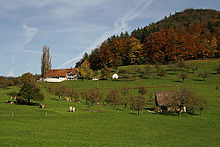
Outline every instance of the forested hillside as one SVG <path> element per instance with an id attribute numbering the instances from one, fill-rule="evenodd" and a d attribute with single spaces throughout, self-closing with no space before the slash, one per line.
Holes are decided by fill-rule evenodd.
<path id="1" fill-rule="evenodd" d="M 111 36 L 105 41 L 97 48 L 92 51 L 90 55 L 85 53 L 84 57 L 76 65 L 78 68 L 85 60 L 89 61 L 91 69 L 96 70 L 102 69 L 106 65 L 109 67 L 114 67 L 135 64 L 157 63 L 161 63 L 165 64 L 171 61 L 186 60 L 194 59 L 215 58 L 220 57 L 220 12 L 215 10 L 204 9 L 187 9 L 182 12 L 178 12 L 165 18 L 157 23 L 153 23 L 143 28 L 134 30 L 131 34 L 126 33 L 122 33 L 118 36 Z"/>

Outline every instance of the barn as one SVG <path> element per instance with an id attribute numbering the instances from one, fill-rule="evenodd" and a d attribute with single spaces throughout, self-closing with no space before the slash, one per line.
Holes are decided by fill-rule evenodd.
<path id="1" fill-rule="evenodd" d="M 78 76 L 78 69 L 76 68 L 71 68 L 69 69 L 52 69 L 48 70 L 48 71 L 45 75 L 43 81 L 50 82 L 61 82 L 65 80 L 77 80 Z"/>
<path id="2" fill-rule="evenodd" d="M 174 107 L 172 104 L 172 103 L 176 103 L 178 105 L 181 103 L 180 100 L 176 99 L 172 99 L 176 96 L 176 92 L 172 91 L 163 91 L 161 92 L 156 92 L 155 97 L 155 101 L 156 107 L 158 112 L 176 111 L 179 111 L 186 112 L 186 108 L 187 109 L 185 106 L 182 108 Z"/>
<path id="3" fill-rule="evenodd" d="M 156 92 L 155 97 L 155 102 L 157 109 L 158 112 L 167 111 L 169 111 L 171 109 L 168 104 L 168 102 L 172 97 L 174 94 L 174 92 L 172 91 L 163 91 L 161 92 Z"/>

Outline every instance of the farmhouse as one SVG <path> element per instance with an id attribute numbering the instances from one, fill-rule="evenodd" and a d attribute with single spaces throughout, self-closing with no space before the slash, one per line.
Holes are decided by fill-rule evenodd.
<path id="1" fill-rule="evenodd" d="M 77 80 L 78 76 L 78 69 L 76 68 L 72 68 L 68 69 L 55 69 L 47 70 L 49 71 L 45 74 L 44 79 L 44 81 L 51 82 L 61 82 L 65 80 Z"/>

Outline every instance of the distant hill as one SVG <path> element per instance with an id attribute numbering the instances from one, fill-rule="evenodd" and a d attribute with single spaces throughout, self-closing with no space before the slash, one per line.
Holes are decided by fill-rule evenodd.
<path id="1" fill-rule="evenodd" d="M 100 47 L 93 50 L 90 55 L 86 54 L 76 65 L 76 67 L 80 66 L 84 61 L 84 60 L 88 60 L 92 69 L 97 70 L 102 68 L 106 65 L 109 67 L 115 66 L 119 66 L 135 64 L 158 63 L 167 63 L 171 61 L 184 60 L 196 59 L 213 58 L 220 58 L 220 11 L 213 10 L 207 9 L 187 9 L 182 12 L 178 12 L 155 23 L 153 23 L 143 28 L 139 28 L 135 30 L 130 34 L 126 32 L 122 33 L 118 36 L 112 36 L 110 37 L 100 45 Z"/>

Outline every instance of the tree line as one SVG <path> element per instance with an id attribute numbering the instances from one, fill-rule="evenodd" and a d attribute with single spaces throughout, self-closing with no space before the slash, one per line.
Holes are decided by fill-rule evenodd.
<path id="1" fill-rule="evenodd" d="M 156 23 L 154 23 L 141 29 L 134 30 L 130 35 L 126 32 L 116 36 L 114 35 L 109 38 L 105 41 L 97 48 L 92 51 L 88 56 L 87 52 L 80 61 L 76 65 L 76 67 L 80 67 L 86 59 L 90 63 L 90 68 L 94 70 L 98 70 L 102 69 L 106 66 L 109 67 L 113 67 L 136 64 L 144 64 L 148 63 L 153 64 L 159 63 L 166 64 L 171 61 L 188 60 L 193 59 L 216 58 L 220 57 L 220 15 L 219 11 L 211 10 L 200 10 L 186 9 L 188 10 L 171 15 Z"/>

